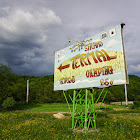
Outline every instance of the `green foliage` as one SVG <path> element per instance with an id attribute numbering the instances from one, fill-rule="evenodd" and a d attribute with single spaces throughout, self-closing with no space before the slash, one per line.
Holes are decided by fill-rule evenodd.
<path id="1" fill-rule="evenodd" d="M 134 102 L 133 100 L 134 106 L 133 104 L 133 108 L 140 107 L 140 95 L 136 95 L 135 100 Z"/>
<path id="2" fill-rule="evenodd" d="M 136 101 L 140 101 L 140 95 L 136 95 L 135 100 Z"/>
<path id="3" fill-rule="evenodd" d="M 2 106 L 4 109 L 11 109 L 15 104 L 16 103 L 13 97 L 9 97 L 3 101 Z"/>
<path id="4" fill-rule="evenodd" d="M 115 101 L 116 98 L 115 98 L 113 93 L 109 91 L 108 91 L 106 96 L 105 99 L 105 103 L 109 103 Z"/>
<path id="5" fill-rule="evenodd" d="M 11 68 L 8 66 L 7 66 L 0 64 L 0 107 L 4 100 L 5 100 L 9 97 L 13 97 L 11 88 L 16 81 L 18 76 L 14 75 L 16 74 L 11 73 Z"/>
<path id="6" fill-rule="evenodd" d="M 129 85 L 127 86 L 128 92 L 128 100 L 132 100 L 132 101 L 136 100 L 137 96 L 140 95 L 140 78 L 134 75 L 129 75 Z"/>
<path id="7" fill-rule="evenodd" d="M 140 107 L 140 101 L 134 101 L 133 104 L 134 102 L 134 107 Z"/>
<path id="8" fill-rule="evenodd" d="M 111 86 L 109 89 L 109 90 L 113 95 L 115 99 L 114 101 L 124 101 L 125 96 L 124 91 L 124 85 L 119 85 L 117 86 Z"/>
<path id="9" fill-rule="evenodd" d="M 53 90 L 53 86 L 54 76 L 52 75 L 48 75 L 43 77 L 27 76 L 21 76 L 13 74 L 10 67 L 1 64 L 0 67 L 0 107 L 4 100 L 5 100 L 9 97 L 13 97 L 16 102 L 20 104 L 25 104 L 26 99 L 27 87 L 27 80 L 29 80 L 29 103 L 31 104 L 44 103 L 64 103 L 66 102 L 62 91 L 55 91 Z M 140 100 L 140 78 L 136 76 L 130 74 L 129 79 L 129 85 L 127 85 L 128 96 L 128 100 L 131 101 L 136 101 Z M 104 95 L 106 90 L 108 89 L 108 92 L 105 99 L 105 102 L 108 103 L 115 101 L 123 101 L 125 100 L 124 91 L 124 85 L 121 85 L 117 86 L 113 86 L 106 88 L 103 94 Z M 95 91 L 94 96 L 95 101 L 98 97 L 100 93 L 101 89 L 95 88 L 94 89 Z M 67 97 L 69 94 L 72 98 L 73 96 L 73 90 L 69 90 L 65 92 Z M 82 90 L 81 94 L 84 95 L 86 91 Z M 68 100 L 71 104 L 72 103 L 69 97 Z M 99 101 L 102 101 L 102 97 L 101 97 Z M 79 90 L 75 91 L 78 92 L 78 91 Z"/>

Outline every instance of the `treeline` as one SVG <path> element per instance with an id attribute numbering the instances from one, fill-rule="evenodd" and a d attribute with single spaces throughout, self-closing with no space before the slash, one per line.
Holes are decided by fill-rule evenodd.
<path id="1" fill-rule="evenodd" d="M 27 80 L 29 80 L 29 103 L 31 104 L 44 103 L 53 103 L 66 102 L 62 91 L 54 91 L 53 88 L 53 82 L 54 76 L 52 75 L 48 75 L 43 77 L 27 76 L 23 76 L 15 75 L 15 74 L 11 72 L 11 67 L 0 64 L 0 108 L 9 108 L 13 106 L 13 104 L 22 104 L 26 103 L 27 85 Z M 128 96 L 128 100 L 131 101 L 140 100 L 140 78 L 136 76 L 132 75 L 129 75 L 129 85 L 127 85 Z M 105 90 L 109 90 L 108 91 L 107 95 L 105 99 L 106 104 L 115 101 L 124 101 L 125 99 L 124 89 L 124 85 L 119 85 L 121 86 L 112 86 L 108 88 L 105 88 Z M 94 87 L 95 92 L 94 97 L 95 99 L 98 98 L 101 89 L 95 88 Z M 73 93 L 73 90 L 68 90 L 70 91 L 66 91 L 66 95 L 70 94 L 72 97 Z M 82 94 L 86 93 L 83 89 Z"/>

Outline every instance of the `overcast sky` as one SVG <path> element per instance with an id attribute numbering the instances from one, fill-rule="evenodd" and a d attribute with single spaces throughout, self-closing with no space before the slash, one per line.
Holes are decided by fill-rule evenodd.
<path id="1" fill-rule="evenodd" d="M 128 74 L 132 74 L 140 76 L 140 48 L 139 44 L 140 32 L 140 0 L 0 0 L 0 63 L 10 66 L 15 74 L 23 75 L 38 76 L 44 76 L 49 74 L 53 74 L 54 66 L 54 52 L 58 50 L 73 44 L 77 41 L 80 41 L 88 37 L 93 36 L 103 31 L 111 28 L 123 22 L 127 25 L 124 26 L 124 42 L 126 54 L 128 70 Z M 69 45 L 68 39 L 74 40 Z"/>

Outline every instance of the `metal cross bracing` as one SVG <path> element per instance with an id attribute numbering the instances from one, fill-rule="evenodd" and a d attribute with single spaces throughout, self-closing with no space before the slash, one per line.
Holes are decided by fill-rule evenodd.
<path id="1" fill-rule="evenodd" d="M 74 90 L 73 93 L 73 98 L 69 95 L 70 100 L 71 100 L 73 105 L 72 110 L 69 104 L 68 99 L 64 91 L 63 92 L 65 98 L 72 116 L 72 129 L 79 129 L 84 128 L 86 132 L 87 130 L 88 132 L 89 128 L 96 129 L 96 118 L 99 112 L 101 106 L 106 96 L 107 92 L 107 90 L 105 93 L 103 97 L 102 96 L 102 100 L 101 104 L 96 112 L 95 111 L 95 107 L 97 103 L 101 97 L 105 88 L 103 88 L 98 97 L 96 101 L 94 100 L 94 96 L 95 92 L 90 92 L 90 90 L 86 89 L 85 90 L 85 94 L 81 94 L 82 90 L 82 89 L 79 91 Z"/>

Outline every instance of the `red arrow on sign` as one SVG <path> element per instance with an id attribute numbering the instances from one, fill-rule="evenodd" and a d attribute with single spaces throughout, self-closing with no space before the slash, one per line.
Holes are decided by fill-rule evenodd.
<path id="1" fill-rule="evenodd" d="M 62 66 L 62 63 L 58 69 L 60 70 L 60 72 L 64 69 L 69 68 L 70 64 L 69 64 Z"/>

